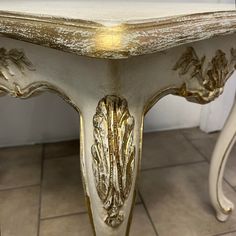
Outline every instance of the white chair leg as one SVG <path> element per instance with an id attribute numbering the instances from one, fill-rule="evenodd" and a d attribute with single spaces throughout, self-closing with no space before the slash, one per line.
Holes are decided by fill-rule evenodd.
<path id="1" fill-rule="evenodd" d="M 232 211 L 234 207 L 233 203 L 229 200 L 227 198 L 224 194 L 222 187 L 222 183 L 224 172 L 225 166 L 231 150 L 235 142 L 236 138 L 236 101 L 222 131 L 219 137 L 212 156 L 210 168 L 209 182 L 209 186 L 210 196 L 212 204 L 216 211 L 216 216 L 219 221 L 226 221 Z"/>

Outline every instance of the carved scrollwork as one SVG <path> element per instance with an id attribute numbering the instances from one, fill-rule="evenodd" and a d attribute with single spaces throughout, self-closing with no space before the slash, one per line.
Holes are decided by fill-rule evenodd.
<path id="1" fill-rule="evenodd" d="M 124 218 L 123 214 L 121 213 L 121 209 L 129 195 L 132 184 L 135 160 L 135 149 L 133 142 L 134 119 L 129 113 L 127 101 L 116 96 L 107 96 L 99 102 L 93 119 L 94 133 L 94 144 L 91 149 L 93 160 L 93 170 L 97 192 L 103 204 L 103 206 L 107 213 L 105 220 L 106 224 L 112 227 L 116 227 L 120 225 Z"/>
<path id="2" fill-rule="evenodd" d="M 26 87 L 22 88 L 19 84 L 15 83 L 10 87 L 4 86 L 0 84 L 0 96 L 5 94 L 9 94 L 12 97 L 25 99 L 43 92 L 50 89 L 51 86 L 47 83 L 46 83 L 40 82 L 42 83 L 33 83 L 29 85 Z"/>
<path id="3" fill-rule="evenodd" d="M 9 76 L 14 76 L 14 74 L 11 69 L 11 67 L 12 65 L 16 67 L 17 67 L 17 69 L 23 73 L 24 73 L 24 69 L 26 68 L 30 70 L 33 70 L 33 66 L 29 59 L 26 57 L 23 51 L 16 49 L 12 49 L 8 51 L 4 48 L 0 48 L 0 78 L 2 78 L 7 81 Z"/>
<path id="4" fill-rule="evenodd" d="M 22 88 L 19 84 L 15 83 L 10 87 L 5 86 L 0 84 L 0 96 L 2 96 L 8 94 L 13 97 L 17 98 L 26 99 L 40 94 L 44 92 L 49 91 L 53 92 L 57 94 L 66 102 L 70 105 L 78 112 L 80 112 L 78 107 L 77 106 L 65 93 L 55 86 L 47 82 L 34 82 L 25 87 Z"/>
<path id="5" fill-rule="evenodd" d="M 189 100 L 195 102 L 204 104 L 209 102 L 213 100 L 220 95 L 223 91 L 224 86 L 227 79 L 231 76 L 234 71 L 236 67 L 236 49 L 231 49 L 229 59 L 227 56 L 222 50 L 217 50 L 215 55 L 210 62 L 206 62 L 206 57 L 199 58 L 193 47 L 188 47 L 185 53 L 183 54 L 175 65 L 173 69 L 179 72 L 180 77 L 182 77 L 185 81 L 181 87 L 175 94 L 185 97 Z"/>

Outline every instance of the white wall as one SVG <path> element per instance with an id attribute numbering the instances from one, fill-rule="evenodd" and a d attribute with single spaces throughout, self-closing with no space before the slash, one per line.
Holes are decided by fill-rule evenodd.
<path id="1" fill-rule="evenodd" d="M 17 99 L 6 96 L 0 98 L 0 112 L 1 110 L 0 119 L 0 146 L 11 146 L 44 142 L 49 142 L 74 139 L 79 137 L 79 115 L 74 110 L 74 109 L 64 102 L 61 98 L 54 94 L 45 93 L 39 96 L 24 100 Z"/>
<path id="2" fill-rule="evenodd" d="M 0 146 L 10 146 L 44 142 L 50 142 L 62 140 L 78 138 L 79 136 L 79 118 L 76 112 L 60 98 L 53 94 L 43 94 L 43 95 L 29 99 L 24 101 L 7 97 L 2 97 L 0 100 L 0 131 Z M 200 124 L 201 116 L 201 106 L 196 104 L 190 103 L 179 97 L 175 97 L 170 95 L 162 99 L 147 115 L 145 121 L 145 131 L 152 131 L 168 129 L 172 129 L 197 126 Z M 229 2 L 233 4 L 234 0 L 228 0 L 222 1 L 218 0 L 197 0 L 192 2 Z M 171 0 L 177 2 L 182 2 L 178 0 Z M 161 2 L 166 2 L 165 0 Z M 185 1 L 190 2 L 190 0 Z"/>
<path id="3" fill-rule="evenodd" d="M 57 95 L 47 93 L 40 96 L 25 100 L 16 99 L 5 96 L 0 99 L 0 108 L 1 112 L 0 119 L 0 146 L 10 146 L 44 142 L 49 142 L 74 139 L 79 137 L 79 117 L 77 113 Z M 198 126 L 201 112 L 201 107 L 200 105 L 189 103 L 182 98 L 171 96 L 164 97 L 157 105 L 155 105 L 147 115 L 145 119 L 145 131 L 151 131 Z"/>
<path id="4" fill-rule="evenodd" d="M 158 130 L 164 130 L 181 128 L 194 127 L 199 125 L 200 118 L 201 114 L 201 105 L 196 104 L 188 102 L 183 98 L 171 95 L 168 95 L 159 101 L 147 114 L 145 118 L 145 131 L 150 132 Z"/>

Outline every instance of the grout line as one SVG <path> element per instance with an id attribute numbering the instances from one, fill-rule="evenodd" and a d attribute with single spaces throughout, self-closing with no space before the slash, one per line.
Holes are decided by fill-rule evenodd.
<path id="1" fill-rule="evenodd" d="M 39 184 L 35 184 L 20 186 L 14 187 L 10 187 L 2 189 L 0 189 L 0 192 L 8 191 L 21 189 L 33 187 L 39 187 L 40 186 L 40 182 Z"/>
<path id="2" fill-rule="evenodd" d="M 151 217 L 144 201 L 140 191 L 138 190 L 139 195 L 141 200 L 141 204 L 142 203 L 144 208 L 146 212 L 150 222 L 156 235 L 157 236 L 159 236 L 158 232 Z"/>
<path id="3" fill-rule="evenodd" d="M 207 161 L 205 160 L 198 160 L 200 161 L 196 161 L 190 162 L 182 163 L 170 165 L 160 166 L 147 168 L 145 169 L 141 169 L 141 172 L 148 171 L 152 170 L 159 169 L 171 168 L 181 166 L 189 165 L 201 163 L 205 163 Z"/>
<path id="4" fill-rule="evenodd" d="M 49 220 L 56 219 L 60 218 L 73 216 L 86 214 L 89 212 L 86 211 L 81 212 L 73 213 L 61 215 L 48 217 L 41 218 L 41 221 Z"/>
<path id="5" fill-rule="evenodd" d="M 72 213 L 59 215 L 55 216 L 52 216 L 40 218 L 41 221 L 55 219 L 59 218 L 72 216 L 77 215 L 87 214 L 89 212 L 85 211 L 81 211 L 81 212 Z M 141 205 L 142 203 L 143 202 L 138 202 L 134 204 L 136 205 L 134 206 L 138 205 Z"/>
<path id="6" fill-rule="evenodd" d="M 45 146 L 46 145 L 42 144 L 41 165 L 41 171 L 40 184 L 39 199 L 38 217 L 38 223 L 37 232 L 37 236 L 41 235 L 40 234 L 40 225 L 41 211 L 42 195 L 42 188 L 43 180 L 44 168 L 44 164 L 45 150 Z"/>
<path id="7" fill-rule="evenodd" d="M 230 233 L 236 233 L 235 229 L 234 231 L 231 231 L 217 234 L 213 235 L 214 236 L 224 236 L 229 234 Z"/>
<path id="8" fill-rule="evenodd" d="M 211 162 L 204 153 L 195 146 L 188 137 L 183 134 L 186 139 L 190 144 L 191 142 L 191 144 L 196 151 L 204 158 L 206 162 L 210 165 Z M 229 186 L 230 187 L 236 192 L 236 188 L 230 184 L 226 178 L 224 176 L 223 179 Z M 197 140 L 201 140 L 201 138 L 197 138 L 199 139 L 194 139 Z"/>
<path id="9" fill-rule="evenodd" d="M 52 158 L 48 157 L 43 160 L 45 161 L 48 161 L 61 159 L 69 157 L 77 157 L 81 154 L 79 152 L 75 152 L 77 153 L 66 155 L 66 154 L 61 156 L 55 157 L 50 157 Z"/>
<path id="10" fill-rule="evenodd" d="M 229 181 L 225 178 L 222 179 L 232 188 L 235 193 L 236 191 L 235 187 L 230 184 L 230 182 L 227 182 Z"/>
<path id="11" fill-rule="evenodd" d="M 205 158 L 205 161 L 209 163 L 209 161 L 207 157 L 206 158 L 205 154 L 200 151 L 191 141 L 192 140 L 188 138 L 187 135 L 184 134 L 184 132 L 181 132 L 185 138 L 191 145 L 203 158 L 204 160 Z M 200 138 L 196 139 L 194 140 L 203 140 Z"/>

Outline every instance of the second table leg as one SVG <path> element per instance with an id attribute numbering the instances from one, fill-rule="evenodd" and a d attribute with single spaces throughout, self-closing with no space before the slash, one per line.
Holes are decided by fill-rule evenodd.
<path id="1" fill-rule="evenodd" d="M 234 207 L 233 203 L 229 200 L 227 198 L 224 194 L 222 187 L 222 182 L 225 168 L 229 155 L 234 144 L 236 140 L 236 101 L 234 106 L 219 137 L 216 145 L 212 155 L 210 168 L 209 183 L 209 188 L 211 200 L 214 207 L 216 211 L 218 220 L 223 221 L 227 220 Z"/>

